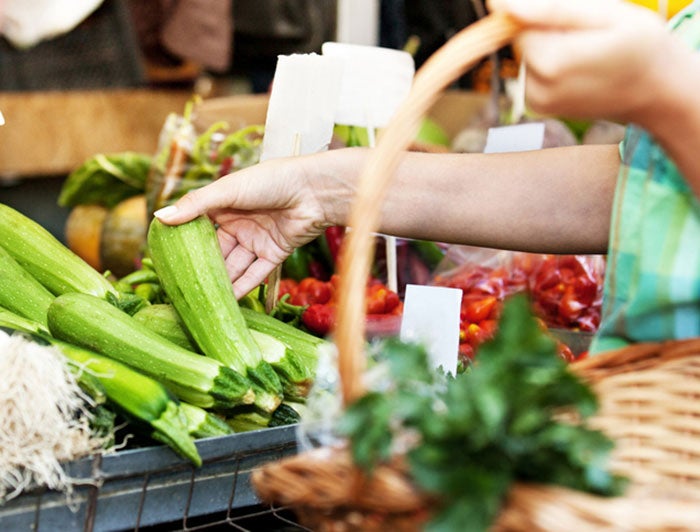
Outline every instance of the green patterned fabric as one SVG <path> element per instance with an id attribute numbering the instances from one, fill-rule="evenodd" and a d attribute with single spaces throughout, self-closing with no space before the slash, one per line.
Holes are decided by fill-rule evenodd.
<path id="1" fill-rule="evenodd" d="M 590 349 L 591 354 L 622 347 L 631 343 L 693 337 L 700 336 L 700 203 L 674 164 L 649 134 L 635 126 L 629 126 L 621 146 L 622 161 L 615 196 L 605 279 L 602 322 Z M 696 50 L 700 50 L 700 0 L 696 1 L 669 23 L 674 31 Z"/>

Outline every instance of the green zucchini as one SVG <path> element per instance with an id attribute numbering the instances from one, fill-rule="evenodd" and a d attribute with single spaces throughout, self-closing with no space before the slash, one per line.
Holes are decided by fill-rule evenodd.
<path id="1" fill-rule="evenodd" d="M 244 407 L 234 409 L 231 413 L 227 414 L 226 422 L 232 429 L 236 433 L 245 432 L 267 428 L 272 416 L 272 412 L 263 412 L 256 408 Z"/>
<path id="2" fill-rule="evenodd" d="M 195 438 L 203 438 L 228 435 L 233 433 L 233 429 L 221 418 L 215 414 L 204 409 L 181 401 L 180 407 L 186 419 L 189 434 Z"/>
<path id="3" fill-rule="evenodd" d="M 273 413 L 268 423 L 268 427 L 274 427 L 294 424 L 300 422 L 301 417 L 298 411 L 287 402 L 283 402 Z"/>
<path id="4" fill-rule="evenodd" d="M 150 224 L 148 234 L 148 251 L 163 288 L 199 348 L 207 357 L 217 360 L 247 376 L 254 384 L 256 406 L 265 412 L 272 412 L 281 403 L 283 396 L 282 384 L 276 372 L 264 359 L 261 352 L 245 322 L 232 289 L 213 223 L 205 216 L 201 216 L 178 226 L 168 226 L 154 218 Z"/>
<path id="5" fill-rule="evenodd" d="M 109 295 L 118 299 L 118 293 L 108 279 L 68 248 L 38 223 L 5 204 L 0 203 L 0 245 L 31 275 L 55 295 L 71 292 L 79 292 L 105 298 Z"/>
<path id="6" fill-rule="evenodd" d="M 44 326 L 37 321 L 20 315 L 13 310 L 0 306 L 0 327 L 5 327 L 12 330 L 18 330 L 26 333 L 37 334 L 48 334 L 48 328 Z"/>
<path id="7" fill-rule="evenodd" d="M 200 352 L 198 347 L 187 331 L 183 322 L 175 309 L 171 304 L 165 303 L 160 303 L 147 306 L 139 310 L 133 317 L 150 329 L 172 342 L 184 348 L 194 352 Z"/>
<path id="8" fill-rule="evenodd" d="M 312 376 L 315 372 L 318 359 L 318 351 L 321 346 L 329 345 L 328 340 L 320 338 L 301 330 L 270 315 L 247 308 L 242 307 L 241 312 L 245 320 L 247 325 L 250 329 L 266 333 L 274 337 L 280 341 L 302 358 L 306 366 L 305 371 Z"/>
<path id="9" fill-rule="evenodd" d="M 55 339 L 49 339 L 50 343 L 58 347 L 65 356 L 96 377 L 102 386 L 108 399 L 130 418 L 151 427 L 151 437 L 167 445 L 197 466 L 201 465 L 202 461 L 189 430 L 186 416 L 178 402 L 163 384 L 116 360 Z"/>
<path id="10" fill-rule="evenodd" d="M 49 336 L 42 330 L 39 323 L 17 316 L 13 319 L 11 310 L 0 309 L 0 326 L 20 331 L 39 343 L 53 345 L 73 364 L 81 387 L 89 383 L 91 397 L 96 395 L 93 389 L 97 384 L 98 391 L 106 396 L 107 400 L 129 418 L 144 426 L 150 426 L 152 438 L 167 444 L 176 452 L 196 465 L 201 465 L 202 461 L 188 429 L 185 413 L 180 411 L 180 405 L 163 384 L 116 360 Z"/>
<path id="11" fill-rule="evenodd" d="M 47 310 L 55 296 L 21 266 L 4 248 L 0 247 L 0 306 L 40 324 L 43 328 L 47 328 Z"/>
<path id="12" fill-rule="evenodd" d="M 314 371 L 308 371 L 308 367 L 297 353 L 289 348 L 281 341 L 272 335 L 262 331 L 251 329 L 251 333 L 262 352 L 264 358 L 272 367 L 278 375 L 283 387 L 285 399 L 300 400 L 307 397 L 313 383 Z"/>
<path id="13" fill-rule="evenodd" d="M 125 363 L 163 383 L 183 400 L 204 408 L 227 409 L 239 404 L 248 404 L 254 401 L 254 392 L 247 378 L 234 370 L 213 359 L 199 355 L 173 344 L 105 300 L 85 294 L 69 293 L 58 296 L 48 308 L 48 324 L 51 334 L 58 339 L 92 350 Z"/>
<path id="14" fill-rule="evenodd" d="M 300 331 L 300 336 L 291 331 L 287 331 L 287 336 L 295 341 L 283 342 L 275 336 L 276 331 L 295 328 L 269 316 L 268 320 L 257 320 L 252 315 L 250 331 L 264 358 L 277 373 L 282 385 L 285 399 L 301 399 L 307 396 L 313 381 L 316 365 L 308 362 L 309 356 L 315 358 L 316 346 L 326 341 Z M 165 338 L 189 350 L 199 352 L 199 348 L 190 337 L 180 316 L 171 304 L 155 304 L 143 308 L 135 314 L 134 318 Z M 286 343 L 292 343 L 303 350 L 305 357 L 299 356 L 295 350 L 289 347 Z M 249 316 L 246 308 L 240 308 L 244 316 Z M 268 325 L 261 323 L 267 321 Z M 274 323 L 269 324 L 269 319 Z"/>

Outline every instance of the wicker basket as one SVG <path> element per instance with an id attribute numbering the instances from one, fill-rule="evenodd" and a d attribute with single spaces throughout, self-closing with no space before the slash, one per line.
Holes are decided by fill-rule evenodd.
<path id="1" fill-rule="evenodd" d="M 637 345 L 571 364 L 572 369 L 593 385 L 601 407 L 591 423 L 616 441 L 611 470 L 630 478 L 631 484 L 623 497 L 604 498 L 556 486 L 517 484 L 512 488 L 495 525 L 494 530 L 597 530 L 700 530 L 700 340 Z M 517 23 L 503 15 L 491 14 L 457 34 L 430 58 L 418 72 L 411 93 L 380 138 L 363 171 L 349 223 L 352 228 L 343 257 L 349 258 L 341 264 L 338 324 L 334 336 L 339 355 L 338 362 L 344 404 L 350 404 L 364 393 L 361 378 L 365 368 L 364 339 L 364 291 L 356 288 L 364 286 L 371 264 L 371 236 L 378 224 L 380 206 L 401 151 L 408 147 L 422 118 L 446 86 L 482 57 L 508 43 L 520 31 Z M 263 501 L 291 507 L 305 526 L 318 531 L 373 530 L 420 530 L 430 515 L 434 502 L 417 490 L 400 458 L 375 470 L 369 478 L 356 468 L 346 448 L 320 448 L 267 464 L 252 475 L 252 482 Z"/>

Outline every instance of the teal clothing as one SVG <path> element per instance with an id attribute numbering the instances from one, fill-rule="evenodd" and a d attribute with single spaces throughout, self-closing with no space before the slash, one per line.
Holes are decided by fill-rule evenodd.
<path id="1" fill-rule="evenodd" d="M 674 164 L 649 134 L 636 126 L 630 125 L 620 148 L 622 160 L 615 195 L 606 270 L 601 324 L 590 349 L 591 354 L 623 347 L 631 343 L 700 337 L 700 202 Z M 671 28 L 696 50 L 700 50 L 700 0 L 696 1 L 670 21 Z M 700 144 L 700 138 L 687 141 Z"/>

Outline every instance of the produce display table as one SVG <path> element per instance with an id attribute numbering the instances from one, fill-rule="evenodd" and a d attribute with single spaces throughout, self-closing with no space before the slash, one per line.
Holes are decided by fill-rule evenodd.
<path id="1" fill-rule="evenodd" d="M 212 523 L 210 516 L 231 515 L 253 509 L 263 509 L 250 481 L 250 474 L 263 465 L 296 453 L 295 426 L 285 426 L 196 441 L 204 464 L 197 469 L 164 446 L 144 447 L 81 459 L 67 465 L 67 474 L 78 481 L 70 500 L 62 493 L 44 489 L 28 491 L 0 506 L 0 530 L 77 530 L 94 531 L 161 529 L 168 523 L 178 523 L 177 528 L 189 528 L 188 522 Z M 107 91 L 0 93 L 0 107 L 8 123 L 0 129 L 0 184 L 51 176 L 64 176 L 93 154 L 130 150 L 154 154 L 165 115 L 181 111 L 190 94 L 136 90 L 111 90 Z M 196 119 L 204 125 L 224 119 L 235 127 L 264 121 L 267 99 L 264 94 L 205 100 Z M 455 92 L 446 95 L 434 107 L 432 115 L 451 137 L 483 107 L 488 97 L 479 94 Z"/>
<path id="2" fill-rule="evenodd" d="M 259 501 L 249 481 L 250 472 L 264 464 L 296 453 L 295 425 L 290 425 L 221 437 L 198 440 L 197 446 L 204 464 L 198 469 L 178 457 L 168 447 L 158 446 L 117 452 L 113 454 L 83 459 L 70 463 L 66 472 L 72 477 L 80 480 L 69 503 L 64 494 L 44 490 L 26 493 L 0 507 L 0 530 L 33 530 L 37 531 L 70 530 L 97 531 L 142 529 L 148 526 L 177 521 L 184 528 L 188 520 L 219 513 L 224 513 L 257 505 Z"/>

